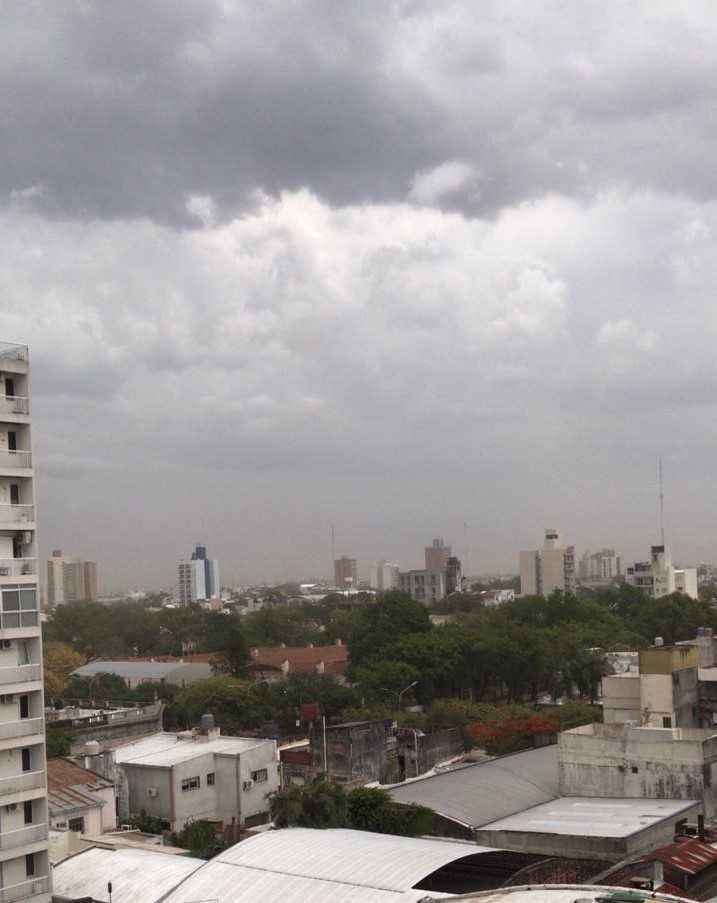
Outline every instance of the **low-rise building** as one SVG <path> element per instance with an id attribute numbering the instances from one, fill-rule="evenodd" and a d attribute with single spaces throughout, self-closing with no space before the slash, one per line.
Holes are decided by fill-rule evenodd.
<path id="1" fill-rule="evenodd" d="M 286 678 L 289 674 L 323 674 L 334 677 L 339 683 L 345 683 L 349 664 L 349 649 L 339 638 L 334 644 L 323 646 L 310 645 L 301 647 L 289 647 L 284 644 L 274 647 L 255 647 L 250 650 L 252 669 L 256 680 L 269 682 Z"/>
<path id="2" fill-rule="evenodd" d="M 142 813 L 160 818 L 170 830 L 179 831 L 191 820 L 202 819 L 248 827 L 269 821 L 269 795 L 279 788 L 279 769 L 276 743 L 272 740 L 222 736 L 210 716 L 203 716 L 203 729 L 179 733 L 162 733 L 143 738 L 114 750 L 114 764 L 124 788 L 119 795 L 120 818 Z"/>
<path id="3" fill-rule="evenodd" d="M 711 730 L 692 728 L 639 727 L 633 724 L 607 724 L 593 723 L 562 732 L 558 737 L 558 762 L 560 795 L 611 798 L 700 801 L 708 818 L 717 815 L 717 735 Z"/>
<path id="4" fill-rule="evenodd" d="M 48 762 L 48 801 L 50 821 L 50 828 L 54 830 L 93 834 L 99 834 L 116 828 L 116 801 L 113 781 L 84 768 L 65 758 L 50 758 Z"/>
<path id="5" fill-rule="evenodd" d="M 212 676 L 213 672 L 212 665 L 207 661 L 186 662 L 181 660 L 168 662 L 137 660 L 127 661 L 95 661 L 86 664 L 72 671 L 72 676 L 91 678 L 103 673 L 113 674 L 122 678 L 130 689 L 136 688 L 139 684 L 146 683 L 171 684 L 181 687 L 186 687 L 198 681 Z"/>

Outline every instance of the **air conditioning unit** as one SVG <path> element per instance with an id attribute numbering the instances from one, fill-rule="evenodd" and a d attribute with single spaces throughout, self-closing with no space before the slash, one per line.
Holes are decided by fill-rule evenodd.
<path id="1" fill-rule="evenodd" d="M 149 787 L 148 786 L 147 791 L 148 796 L 154 798 L 158 797 L 158 789 L 153 787 Z"/>
<path id="2" fill-rule="evenodd" d="M 253 785 L 253 781 L 251 780 L 247 780 L 242 783 L 242 789 L 246 791 L 251 789 Z"/>

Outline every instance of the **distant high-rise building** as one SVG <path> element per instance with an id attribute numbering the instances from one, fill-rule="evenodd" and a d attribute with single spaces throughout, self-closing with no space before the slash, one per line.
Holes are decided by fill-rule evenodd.
<path id="1" fill-rule="evenodd" d="M 560 533 L 557 529 L 549 528 L 545 532 L 545 538 L 542 550 L 520 551 L 519 556 L 521 591 L 522 595 L 548 595 L 556 589 L 567 592 L 574 592 L 576 588 L 575 557 L 575 547 L 562 545 Z"/>
<path id="2" fill-rule="evenodd" d="M 698 598 L 697 573 L 696 568 L 682 568 L 678 569 L 673 566 L 669 549 L 665 544 L 651 546 L 651 556 L 650 561 L 638 562 L 626 569 L 625 576 L 626 583 L 640 589 L 652 598 L 656 598 L 676 592 L 681 592 L 694 598 Z"/>
<path id="3" fill-rule="evenodd" d="M 38 594 L 38 571 L 31 429 L 28 348 L 0 342 L 0 721 L 2 725 L 2 753 L 0 760 L 0 900 L 9 902 L 50 903 L 51 883 L 48 849 L 48 814 L 42 667 L 42 644 Z"/>
<path id="4" fill-rule="evenodd" d="M 370 584 L 371 588 L 380 592 L 384 592 L 400 588 L 400 568 L 397 563 L 380 560 L 375 563 L 371 569 Z"/>
<path id="5" fill-rule="evenodd" d="M 356 559 L 342 556 L 334 561 L 334 576 L 335 586 L 342 589 L 354 587 L 358 585 L 357 563 Z"/>
<path id="6" fill-rule="evenodd" d="M 437 573 L 443 573 L 447 570 L 448 560 L 451 556 L 451 547 L 445 545 L 443 538 L 435 538 L 430 546 L 425 546 L 425 570 Z"/>
<path id="7" fill-rule="evenodd" d="M 181 604 L 185 605 L 219 597 L 220 593 L 219 570 L 218 560 L 207 558 L 205 546 L 197 544 L 190 560 L 179 564 L 178 569 L 178 597 Z"/>
<path id="8" fill-rule="evenodd" d="M 400 573 L 401 585 L 401 590 L 409 595 L 415 600 L 427 605 L 442 599 L 446 596 L 447 575 L 445 571 L 440 572 L 425 570 L 414 570 Z"/>
<path id="9" fill-rule="evenodd" d="M 97 601 L 98 594 L 97 579 L 97 566 L 95 561 L 86 561 L 76 558 L 69 558 L 64 556 L 62 550 L 55 549 L 47 563 L 47 605 L 51 607 L 67 603 L 90 601 Z"/>
<path id="10" fill-rule="evenodd" d="M 447 561 L 446 574 L 446 595 L 457 592 L 460 592 L 462 587 L 462 568 L 460 559 L 452 555 Z"/>
<path id="11" fill-rule="evenodd" d="M 581 584 L 590 587 L 597 587 L 611 583 L 621 576 L 622 570 L 621 557 L 612 549 L 604 549 L 595 553 L 585 552 L 580 559 L 578 566 L 578 579 Z"/>

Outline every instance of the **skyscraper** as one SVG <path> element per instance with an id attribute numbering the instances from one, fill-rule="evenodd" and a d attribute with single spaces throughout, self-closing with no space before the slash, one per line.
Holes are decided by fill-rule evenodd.
<path id="1" fill-rule="evenodd" d="M 334 561 L 334 576 L 335 586 L 341 589 L 346 589 L 357 586 L 358 582 L 356 559 L 342 556 Z"/>
<path id="2" fill-rule="evenodd" d="M 546 528 L 543 549 L 537 550 L 520 551 L 519 558 L 521 590 L 522 595 L 548 595 L 556 589 L 567 592 L 576 592 L 575 554 L 574 546 L 563 546 L 559 530 L 552 528 Z"/>
<path id="3" fill-rule="evenodd" d="M 0 342 L 0 828 L 0 900 L 33 903 L 49 903 L 51 887 L 48 847 L 48 817 L 45 751 L 41 629 L 39 620 L 36 527 L 30 417 L 29 356 L 26 346 Z"/>
<path id="4" fill-rule="evenodd" d="M 64 557 L 62 550 L 55 549 L 47 563 L 47 605 L 51 607 L 67 603 L 86 601 L 97 601 L 97 569 L 96 562 Z"/>
<path id="5" fill-rule="evenodd" d="M 198 543 L 188 562 L 181 562 L 178 567 L 178 597 L 181 604 L 185 605 L 213 598 L 218 598 L 220 594 L 219 567 L 217 560 L 207 558 L 206 547 Z"/>
<path id="6" fill-rule="evenodd" d="M 435 573 L 442 573 L 447 570 L 448 560 L 452 554 L 451 547 L 445 545 L 443 538 L 435 538 L 430 546 L 425 546 L 425 570 Z"/>

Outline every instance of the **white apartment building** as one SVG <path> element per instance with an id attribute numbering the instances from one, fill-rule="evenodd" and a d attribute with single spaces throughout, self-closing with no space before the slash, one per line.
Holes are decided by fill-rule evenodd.
<path id="1" fill-rule="evenodd" d="M 676 569 L 672 563 L 669 548 L 664 545 L 652 545 L 651 550 L 651 557 L 649 561 L 637 562 L 632 566 L 626 569 L 625 579 L 628 584 L 637 587 L 653 598 L 657 598 L 676 592 L 682 592 L 694 598 L 698 598 L 697 581 L 697 571 L 693 568 L 684 568 Z"/>
<path id="2" fill-rule="evenodd" d="M 181 733 L 161 733 L 143 737 L 113 751 L 119 786 L 119 819 L 144 812 L 160 819 L 172 830 L 179 831 L 190 821 L 203 818 L 229 825 L 234 821 L 244 828 L 267 823 L 270 819 L 270 795 L 280 787 L 277 744 L 274 740 L 221 736 L 218 728 L 214 728 L 212 716 L 203 716 L 203 729 Z"/>
<path id="3" fill-rule="evenodd" d="M 370 587 L 380 592 L 384 592 L 400 588 L 400 566 L 396 563 L 383 560 L 379 560 L 372 566 L 370 574 Z"/>
<path id="4" fill-rule="evenodd" d="M 575 552 L 574 546 L 563 546 L 559 530 L 552 528 L 546 528 L 543 549 L 520 551 L 519 556 L 521 591 L 522 595 L 548 595 L 555 590 L 574 592 L 576 588 Z"/>
<path id="5" fill-rule="evenodd" d="M 31 435 L 29 355 L 26 346 L 0 342 L 0 903 L 50 903 L 51 885 L 48 851 L 48 808 L 44 732 L 41 629 L 39 615 L 38 572 Z"/>

